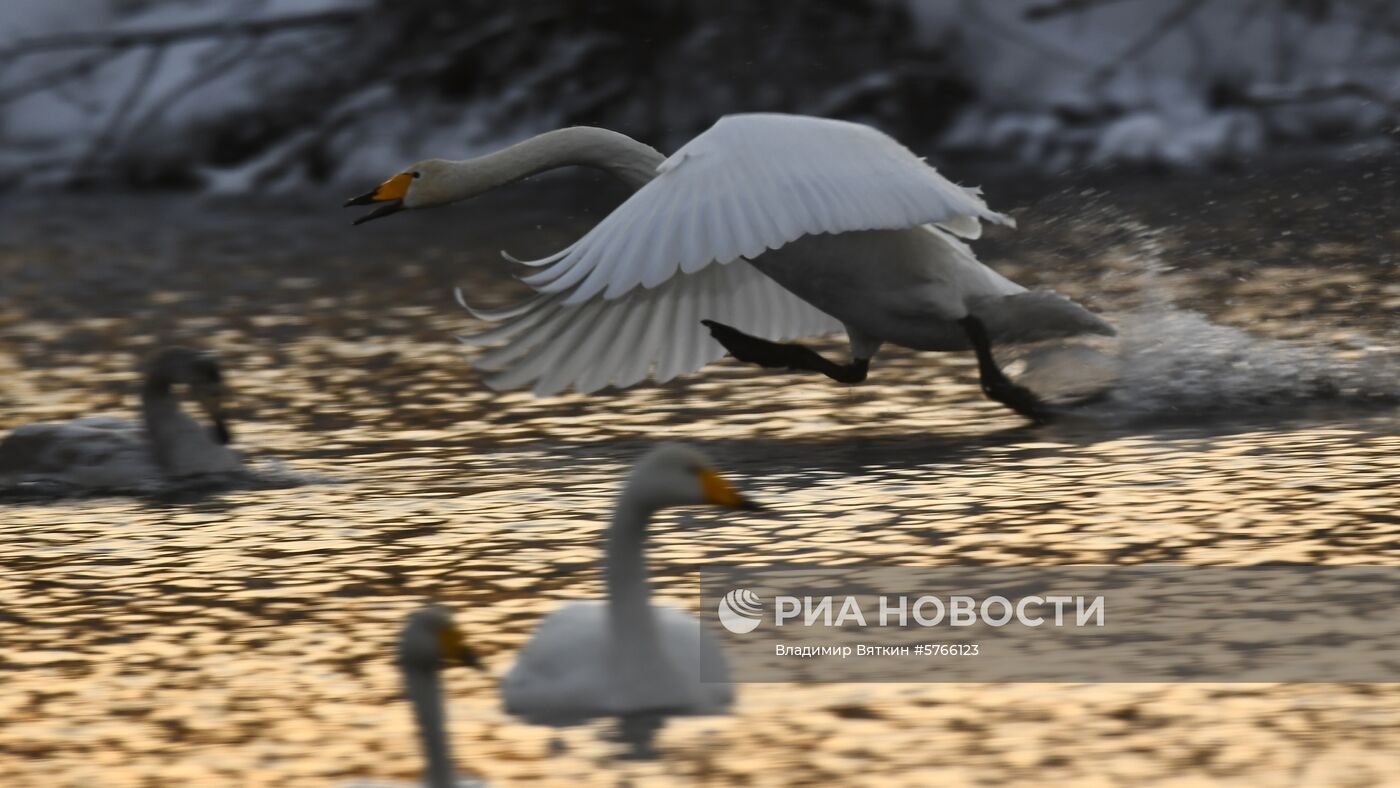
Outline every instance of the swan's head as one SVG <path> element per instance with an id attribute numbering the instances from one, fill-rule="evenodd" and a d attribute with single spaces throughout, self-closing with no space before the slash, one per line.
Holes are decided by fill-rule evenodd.
<path id="1" fill-rule="evenodd" d="M 215 438 L 222 444 L 230 443 L 231 436 L 225 420 L 223 405 L 224 390 L 222 373 L 216 358 L 207 352 L 181 347 L 172 347 L 164 350 L 155 355 L 147 365 L 147 383 L 160 387 L 183 385 L 187 387 L 190 398 L 194 400 L 211 421 Z"/>
<path id="2" fill-rule="evenodd" d="M 380 206 L 373 211 L 356 219 L 353 224 L 359 224 L 407 209 L 430 207 L 447 203 L 461 198 L 461 194 L 455 194 L 448 177 L 449 162 L 439 159 L 431 159 L 418 162 L 381 183 L 376 189 L 346 201 L 343 207 L 370 205 Z"/>
<path id="3" fill-rule="evenodd" d="M 663 444 L 649 452 L 637 462 L 627 481 L 624 495 L 645 509 L 654 510 L 675 506 L 710 505 L 736 509 L 757 509 L 762 508 L 738 493 L 733 486 L 716 472 L 705 455 L 691 447 L 675 444 Z"/>
<path id="4" fill-rule="evenodd" d="M 417 610 L 410 614 L 400 634 L 398 646 L 398 659 L 403 668 L 416 668 L 426 671 L 435 671 L 444 666 L 461 665 L 472 667 L 481 667 L 476 655 L 466 644 L 461 630 L 457 627 L 449 610 L 443 607 L 433 606 Z"/>

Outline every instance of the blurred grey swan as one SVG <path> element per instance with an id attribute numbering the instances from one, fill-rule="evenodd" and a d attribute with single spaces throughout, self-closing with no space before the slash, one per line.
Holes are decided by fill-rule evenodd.
<path id="1" fill-rule="evenodd" d="M 409 614 L 400 632 L 397 644 L 397 663 L 403 680 L 405 697 L 410 703 L 426 765 L 422 786 L 429 788 L 486 788 L 486 783 L 474 778 L 456 776 L 451 754 L 440 673 L 443 667 L 462 665 L 477 668 L 481 666 L 475 654 L 466 643 L 449 610 L 437 605 L 416 610 Z M 356 780 L 342 784 L 342 788 L 403 788 L 404 783 L 370 780 Z"/>
<path id="2" fill-rule="evenodd" d="M 651 736 L 667 715 L 723 714 L 733 702 L 733 688 L 727 681 L 706 682 L 701 679 L 702 662 L 727 677 L 726 661 L 716 641 L 695 617 L 684 611 L 651 604 L 644 554 L 647 525 L 654 514 L 665 507 L 711 505 L 735 509 L 758 509 L 715 472 L 705 455 L 689 447 L 664 444 L 640 459 L 627 479 L 606 534 L 606 600 L 567 603 L 543 619 L 500 685 L 506 711 L 532 722 L 563 725 L 598 717 L 617 717 L 622 721 L 621 736 L 642 756 L 649 752 Z"/>
<path id="3" fill-rule="evenodd" d="M 0 478 L 58 484 L 68 487 L 93 490 L 139 488 L 158 480 L 239 475 L 244 465 L 238 454 L 228 447 L 230 435 L 222 410 L 223 376 L 215 357 L 197 350 L 175 347 L 159 352 L 146 365 L 140 422 L 108 417 L 89 417 L 61 423 L 41 423 L 19 426 L 0 442 Z M 175 389 L 182 386 L 213 423 L 205 427 L 183 411 Z"/>
<path id="4" fill-rule="evenodd" d="M 815 371 L 847 384 L 865 380 L 872 357 L 885 342 L 928 351 L 975 350 L 983 392 L 1029 418 L 1044 420 L 1049 411 L 1033 392 L 1008 380 L 993 357 L 992 344 L 1115 332 L 1105 321 L 1072 301 L 1048 291 L 1030 291 L 982 265 L 962 239 L 978 239 L 982 220 L 1014 227 L 1013 219 L 989 209 L 976 189 L 958 187 L 894 139 L 868 126 L 823 118 L 776 114 L 728 115 L 667 158 L 644 143 L 605 129 L 578 127 L 551 131 L 497 152 L 465 161 L 421 160 L 345 205 L 379 206 L 355 222 L 463 200 L 537 173 L 569 165 L 600 168 L 636 192 L 579 240 L 556 254 L 524 264 L 541 268 L 523 279 L 539 293 L 513 309 L 469 311 L 502 324 L 463 341 L 489 348 L 474 361 L 496 390 L 532 385 L 538 395 L 631 386 L 649 376 L 663 382 L 730 354 L 765 367 Z M 845 329 L 852 359 L 841 365 L 788 340 Z"/>

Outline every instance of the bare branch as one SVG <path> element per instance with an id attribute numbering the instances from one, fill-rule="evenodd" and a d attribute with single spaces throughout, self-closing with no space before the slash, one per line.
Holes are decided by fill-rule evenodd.
<path id="1" fill-rule="evenodd" d="M 120 131 L 122 124 L 143 96 L 151 80 L 164 57 L 166 51 L 163 47 L 149 50 L 145 54 L 144 61 L 124 95 L 100 132 L 95 136 L 84 154 L 75 166 L 75 170 L 87 169 L 95 162 L 100 160 Z"/>
<path id="2" fill-rule="evenodd" d="M 1357 24 L 1357 34 L 1350 48 L 1352 53 L 1350 61 L 1353 65 L 1359 62 L 1362 54 L 1378 32 L 1393 37 L 1400 37 L 1400 22 L 1393 18 L 1394 10 L 1387 0 L 1380 0 L 1369 5 L 1359 2 L 1355 4 L 1359 17 Z"/>
<path id="3" fill-rule="evenodd" d="M 1239 14 L 1236 20 L 1234 31 L 1237 34 L 1241 33 L 1253 24 L 1259 14 L 1272 0 L 1253 0 L 1242 6 Z"/>
<path id="4" fill-rule="evenodd" d="M 44 72 L 0 90 L 0 106 L 34 93 L 56 87 L 60 83 L 83 76 L 93 71 L 100 65 L 116 56 L 113 52 L 104 52 L 88 55 Z"/>
<path id="5" fill-rule="evenodd" d="M 1124 0 L 1049 0 L 1049 1 L 1028 7 L 1022 15 L 1029 21 L 1039 21 L 1057 16 L 1090 10 L 1102 6 L 1120 2 Z"/>
<path id="6" fill-rule="evenodd" d="M 1141 56 L 1154 47 L 1165 36 L 1188 19 L 1204 4 L 1207 0 L 1179 0 L 1177 6 L 1140 37 L 1122 49 L 1118 55 L 1096 69 L 1090 77 L 1090 84 L 1101 84 L 1109 79 L 1125 64 Z"/>
<path id="7" fill-rule="evenodd" d="M 1075 53 L 1043 40 L 1021 28 L 1006 24 L 985 12 L 985 4 L 976 1 L 963 4 L 961 8 L 965 15 L 990 31 L 1016 44 L 1050 58 L 1078 68 L 1087 68 L 1093 66 L 1091 62 Z"/>
<path id="8" fill-rule="evenodd" d="M 1378 89 L 1358 81 L 1350 80 L 1343 80 L 1322 84 L 1298 86 L 1259 86 L 1245 94 L 1245 100 L 1251 104 L 1265 106 L 1322 101 L 1344 96 L 1353 96 L 1388 107 L 1392 112 L 1400 112 L 1400 99 L 1395 98 Z"/>
<path id="9" fill-rule="evenodd" d="M 259 45 L 259 39 L 248 38 L 230 42 L 226 48 L 209 56 L 202 67 L 154 101 L 141 116 L 130 124 L 122 139 L 128 141 L 138 136 L 152 126 L 179 101 L 226 73 L 226 69 L 252 53 Z"/>
<path id="10" fill-rule="evenodd" d="M 314 147 L 322 144 L 356 118 L 373 113 L 392 101 L 393 93 L 384 87 L 366 89 L 339 102 L 312 124 L 295 132 L 258 155 L 255 159 L 242 166 L 249 183 L 258 184 L 274 180 L 277 174 L 290 169 Z M 240 169 L 220 170 L 210 168 L 203 171 L 206 177 Z"/>
<path id="11" fill-rule="evenodd" d="M 349 24 L 364 17 L 364 11 L 343 10 L 236 21 L 226 21 L 167 28 L 105 32 L 85 32 L 61 34 L 23 39 L 7 49 L 0 49 L 0 61 L 42 52 L 70 49 L 95 48 L 105 49 L 163 45 L 194 39 L 233 36 L 261 36 L 294 29 Z"/>

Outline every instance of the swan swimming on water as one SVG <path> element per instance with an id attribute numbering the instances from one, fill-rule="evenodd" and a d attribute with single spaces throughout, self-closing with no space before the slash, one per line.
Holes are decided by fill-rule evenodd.
<path id="1" fill-rule="evenodd" d="M 457 202 L 543 171 L 574 164 L 603 169 L 636 191 L 571 247 L 526 264 L 541 269 L 523 279 L 539 294 L 512 309 L 472 312 L 502 324 L 464 340 L 490 349 L 475 360 L 494 389 L 532 385 L 537 395 L 630 386 L 649 376 L 663 382 L 729 354 L 764 367 L 816 371 L 847 384 L 865 380 L 874 354 L 885 343 L 929 351 L 975 350 L 985 394 L 1034 420 L 1048 417 L 1038 396 L 1008 379 L 993 358 L 992 343 L 1032 341 L 1085 334 L 1113 334 L 1111 326 L 1088 310 L 1049 291 L 1029 291 L 981 264 L 964 241 L 979 238 L 983 221 L 1014 226 L 1013 219 L 989 209 L 977 190 L 956 186 L 895 140 L 868 126 L 836 120 L 783 114 L 728 115 L 669 157 L 625 135 L 593 127 L 554 130 L 488 155 L 464 161 L 425 160 L 345 204 L 379 206 L 356 224 L 400 211 Z M 805 346 L 779 341 L 845 330 L 852 360 L 837 364 Z"/>
<path id="2" fill-rule="evenodd" d="M 455 776 L 448 736 L 446 715 L 440 674 L 443 667 L 462 665 L 474 668 L 482 667 L 475 654 L 466 643 L 449 610 L 435 605 L 416 610 L 408 616 L 398 638 L 397 661 L 404 684 L 404 694 L 411 705 L 426 766 L 422 787 L 428 788 L 485 788 L 485 783 L 477 779 Z M 368 780 L 356 780 L 345 784 L 341 788 L 405 788 L 403 783 Z"/>
<path id="3" fill-rule="evenodd" d="M 53 483 L 80 489 L 126 489 L 143 487 L 160 478 L 214 477 L 239 474 L 244 467 L 240 456 L 228 447 L 230 436 L 222 410 L 222 374 L 215 358 L 200 351 L 176 347 L 159 352 L 147 365 L 142 394 L 142 419 L 140 423 L 108 417 L 90 417 L 62 423 L 42 423 L 20 426 L 0 441 L 0 478 L 14 478 L 28 482 Z M 213 424 L 207 428 L 182 411 L 174 388 L 184 386 Z"/>
<path id="4" fill-rule="evenodd" d="M 398 663 L 404 680 L 405 694 L 411 704 L 427 766 L 424 784 L 430 788 L 450 788 L 483 785 L 478 780 L 459 780 L 455 777 L 447 734 L 447 726 L 440 679 L 440 668 L 445 665 L 459 664 L 477 668 L 481 666 L 475 655 L 466 644 L 449 611 L 440 607 L 428 607 L 411 613 L 401 632 L 398 645 Z"/>
<path id="5" fill-rule="evenodd" d="M 701 682 L 701 664 L 724 667 L 724 657 L 715 640 L 691 614 L 676 609 L 651 605 L 644 555 L 647 524 L 655 512 L 668 507 L 706 504 L 738 509 L 758 509 L 715 472 L 700 452 L 682 445 L 661 445 L 638 461 L 626 482 L 606 537 L 606 602 L 570 602 L 543 619 L 501 684 L 506 710 L 531 722 L 566 724 L 597 717 L 621 717 L 624 736 L 644 753 L 652 732 L 665 716 L 724 713 L 733 701 L 731 684 Z"/>

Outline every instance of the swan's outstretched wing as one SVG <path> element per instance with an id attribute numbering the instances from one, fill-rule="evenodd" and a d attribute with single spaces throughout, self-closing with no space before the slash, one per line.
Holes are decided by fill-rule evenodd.
<path id="1" fill-rule="evenodd" d="M 659 165 L 656 176 L 576 243 L 557 254 L 530 263 L 544 268 L 524 280 L 543 293 L 566 293 L 565 305 L 581 304 L 600 294 L 611 301 L 639 287 L 656 288 L 679 272 L 693 274 L 715 262 L 724 264 L 780 247 L 804 235 L 878 229 L 899 229 L 934 222 L 959 235 L 974 237 L 980 233 L 979 219 L 1011 225 L 1012 220 L 987 208 L 977 191 L 955 185 L 894 139 L 870 127 L 837 120 L 775 114 L 727 115 Z"/>
<path id="2" fill-rule="evenodd" d="M 532 384 L 536 395 L 551 395 L 571 387 L 584 394 L 612 385 L 625 388 L 651 375 L 660 383 L 721 358 L 726 352 L 701 323 L 702 318 L 716 320 L 751 334 L 777 341 L 842 331 L 841 323 L 793 295 L 745 261 L 731 265 L 708 266 L 692 274 L 673 277 L 655 289 L 636 289 L 615 300 L 595 299 L 581 304 L 569 305 L 569 292 L 537 296 L 512 309 L 492 313 L 468 309 L 482 319 L 504 321 L 498 326 L 462 340 L 472 346 L 494 346 L 474 360 L 475 367 L 492 372 L 485 382 L 500 391 Z"/>

